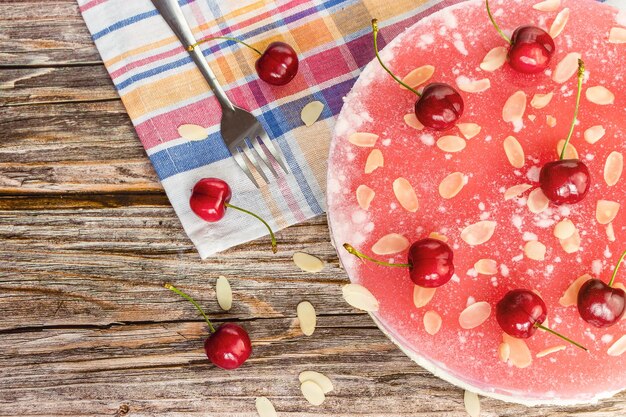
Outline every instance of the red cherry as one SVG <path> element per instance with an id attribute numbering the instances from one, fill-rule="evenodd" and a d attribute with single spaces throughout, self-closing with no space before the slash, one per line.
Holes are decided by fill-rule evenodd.
<path id="1" fill-rule="evenodd" d="M 272 42 L 266 49 L 259 59 L 255 62 L 255 67 L 258 75 L 261 79 L 269 84 L 280 86 L 289 83 L 296 75 L 298 71 L 299 63 L 298 57 L 294 49 L 289 45 L 283 42 Z"/>
<path id="2" fill-rule="evenodd" d="M 412 281 L 417 285 L 422 287 L 433 288 L 441 286 L 447 283 L 454 274 L 453 253 L 452 249 L 445 243 L 439 240 L 430 238 L 426 238 L 413 243 L 409 249 L 408 262 L 411 266 L 409 271 Z"/>
<path id="3" fill-rule="evenodd" d="M 225 323 L 218 327 L 205 341 L 204 346 L 205 352 L 209 360 L 215 365 L 226 370 L 230 370 L 238 368 L 248 359 L 252 352 L 251 342 L 248 334 L 244 328 L 232 323 Z"/>
<path id="4" fill-rule="evenodd" d="M 496 318 L 498 323 L 505 333 L 517 338 L 528 338 L 532 336 L 537 329 L 537 325 L 545 321 L 547 314 L 547 308 L 543 300 L 538 295 L 531 291 L 523 289 L 517 289 L 508 292 L 497 304 L 496 309 Z"/>
<path id="5" fill-rule="evenodd" d="M 528 74 L 532 74 L 540 72 L 548 68 L 551 58 L 555 51 L 555 44 L 553 39 L 546 31 L 534 26 L 521 26 L 514 31 L 511 38 L 511 46 L 508 53 L 508 60 L 511 67 L 516 71 Z"/>
<path id="6" fill-rule="evenodd" d="M 541 168 L 539 179 L 541 188 L 543 192 L 549 200 L 558 205 L 567 203 L 570 204 L 579 202 L 586 196 L 591 184 L 590 172 L 585 163 L 578 159 L 565 159 L 547 163 Z"/>
<path id="7" fill-rule="evenodd" d="M 224 217 L 226 209 L 226 205 L 230 200 L 232 196 L 231 187 L 224 181 L 217 178 L 205 178 L 198 181 L 194 187 L 190 199 L 190 206 L 193 212 L 199 217 L 208 222 L 216 222 L 220 220 Z"/>
<path id="8" fill-rule="evenodd" d="M 464 103 L 462 97 L 454 88 L 447 84 L 443 83 L 431 83 L 425 87 L 415 105 L 415 114 L 418 120 L 425 126 L 437 130 L 445 130 L 453 126 L 463 113 L 464 107 Z"/>

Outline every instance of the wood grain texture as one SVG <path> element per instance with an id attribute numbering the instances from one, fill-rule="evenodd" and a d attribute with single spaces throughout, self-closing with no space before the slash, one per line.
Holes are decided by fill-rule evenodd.
<path id="1" fill-rule="evenodd" d="M 387 340 L 367 316 L 342 301 L 340 288 L 348 280 L 330 243 L 324 216 L 277 233 L 280 252 L 274 256 L 263 238 L 201 262 L 169 204 L 106 73 L 73 1 L 0 0 L 0 243 L 0 416 L 255 416 L 254 398 L 262 395 L 270 398 L 281 416 L 465 417 L 462 391 L 417 367 Z M 201 348 L 207 329 L 191 306 L 161 286 L 168 280 L 194 295 L 216 322 L 235 321 L 249 329 L 255 353 L 242 369 L 229 373 L 208 365 Z M 626 394 L 598 404 L 572 408 L 528 408 L 483 398 L 483 416 L 578 417 L 612 417 L 626 414 Z M 322 371 L 334 381 L 335 390 L 321 407 L 310 406 L 299 393 L 298 373 L 304 370 Z M 303 299 L 313 303 L 318 313 L 318 328 L 311 338 L 301 335 L 294 310 Z M 229 313 L 221 312 L 215 299 L 214 284 L 218 275 L 228 276 L 234 291 L 234 307 Z M 304 274 L 290 261 L 294 250 L 316 254 L 327 263 L 320 274 Z"/>

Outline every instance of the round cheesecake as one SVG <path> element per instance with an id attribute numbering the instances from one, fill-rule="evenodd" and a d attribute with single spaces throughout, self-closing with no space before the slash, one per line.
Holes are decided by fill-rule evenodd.
<path id="1" fill-rule="evenodd" d="M 626 243 L 626 179 L 622 177 L 623 155 L 626 151 L 626 85 L 623 74 L 626 63 L 626 13 L 591 0 L 491 0 L 491 12 L 507 37 L 519 26 L 534 25 L 553 35 L 555 50 L 547 69 L 533 75 L 516 72 L 506 60 L 509 45 L 492 27 L 483 0 L 472 0 L 444 9 L 410 27 L 381 50 L 381 58 L 396 75 L 418 90 L 435 81 L 452 85 L 463 97 L 464 111 L 454 127 L 442 132 L 423 127 L 413 112 L 417 96 L 394 81 L 375 60 L 366 67 L 346 100 L 337 122 L 329 160 L 328 185 L 328 216 L 334 242 L 351 281 L 368 289 L 378 302 L 378 309 L 370 314 L 383 332 L 413 360 L 443 379 L 480 394 L 523 404 L 581 404 L 609 397 L 626 388 L 626 321 L 600 329 L 582 320 L 576 306 L 579 287 L 593 277 L 608 282 Z M 591 187 L 583 200 L 575 204 L 553 204 L 540 189 L 539 174 L 544 164 L 557 160 L 574 118 L 579 57 L 585 62 L 580 109 L 566 157 L 579 159 L 590 169 Z M 429 237 L 445 241 L 453 251 L 455 273 L 449 282 L 435 289 L 417 287 L 410 278 L 408 269 L 379 265 L 356 258 L 341 247 L 346 242 L 371 257 L 390 263 L 407 263 L 410 244 Z M 588 352 L 542 330 L 523 340 L 505 334 L 496 319 L 496 304 L 508 291 L 521 288 L 535 291 L 545 302 L 548 312 L 545 325 L 583 344 Z M 616 276 L 615 287 L 622 287 L 626 279 L 626 270 Z M 381 21 L 381 37 L 386 32 Z"/>

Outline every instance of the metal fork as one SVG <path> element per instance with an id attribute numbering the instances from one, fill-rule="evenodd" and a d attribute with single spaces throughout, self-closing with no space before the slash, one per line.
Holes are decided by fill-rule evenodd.
<path id="1" fill-rule="evenodd" d="M 266 183 L 270 183 L 259 161 L 267 167 L 276 178 L 278 174 L 273 166 L 272 160 L 276 162 L 287 175 L 289 171 L 280 153 L 270 139 L 267 133 L 256 117 L 249 112 L 233 104 L 226 95 L 199 48 L 194 46 L 196 41 L 179 5 L 177 0 L 151 0 L 154 5 L 187 50 L 214 93 L 222 109 L 221 132 L 223 140 L 236 162 L 258 189 L 259 185 L 252 173 L 249 166 L 253 167 Z M 264 147 L 270 152 L 265 152 Z"/>

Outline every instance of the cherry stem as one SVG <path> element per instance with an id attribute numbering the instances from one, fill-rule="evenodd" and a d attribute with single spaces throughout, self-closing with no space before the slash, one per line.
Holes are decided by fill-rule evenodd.
<path id="1" fill-rule="evenodd" d="M 360 252 L 348 243 L 344 243 L 343 247 L 351 254 L 361 259 L 370 261 L 379 265 L 390 267 L 407 268 L 412 268 L 412 264 L 409 263 L 405 264 L 400 264 L 390 263 L 378 260 L 371 257 Z"/>
<path id="2" fill-rule="evenodd" d="M 191 51 L 201 44 L 214 40 L 220 39 L 225 40 L 233 41 L 242 44 L 247 47 L 256 52 L 257 54 L 262 55 L 262 54 L 258 49 L 239 39 L 231 37 L 223 36 L 219 36 L 215 37 L 211 37 L 200 40 L 193 44 L 188 46 L 186 50 Z"/>
<path id="3" fill-rule="evenodd" d="M 536 327 L 543 330 L 548 332 L 566 341 L 583 350 L 588 352 L 588 349 L 582 345 L 563 335 L 541 324 L 537 323 L 535 323 L 535 327 Z"/>
<path id="4" fill-rule="evenodd" d="M 585 65 L 581 58 L 578 61 L 578 82 L 576 104 L 574 115 L 574 117 L 571 124 L 569 133 L 561 151 L 560 160 L 564 159 L 568 144 L 573 134 L 578 115 L 579 109 L 582 90 L 582 86 L 585 70 Z"/>
<path id="5" fill-rule="evenodd" d="M 411 91 L 419 97 L 422 95 L 419 92 L 402 81 L 394 74 L 393 74 L 383 62 L 379 54 L 377 38 L 378 38 L 378 23 L 377 19 L 373 19 L 371 23 L 372 25 L 375 54 L 380 64 L 387 73 L 390 74 L 393 79 L 398 83 L 406 88 Z"/>
<path id="6" fill-rule="evenodd" d="M 505 35 L 499 26 L 496 22 L 491 12 L 489 4 L 489 0 L 485 0 L 486 2 L 486 6 L 488 15 L 491 22 L 501 37 L 511 45 L 512 45 L 512 41 L 509 37 Z"/>
<path id="7" fill-rule="evenodd" d="M 626 251 L 624 251 L 621 256 L 617 264 L 610 280 L 608 284 L 609 287 L 612 287 L 613 284 L 617 274 L 619 267 L 620 269 L 621 264 L 626 257 Z"/>
<path id="8" fill-rule="evenodd" d="M 225 203 L 225 206 L 242 212 L 254 217 L 263 223 L 268 230 L 271 238 L 271 242 L 272 248 L 273 253 L 277 253 L 277 243 L 274 232 L 266 221 L 258 215 L 252 212 L 231 204 L 229 203 Z"/>
<path id="9" fill-rule="evenodd" d="M 200 313 L 208 325 L 211 333 L 215 333 L 215 329 L 205 313 L 198 303 L 190 296 L 168 283 L 163 286 L 172 291 L 186 299 L 191 302 Z"/>

